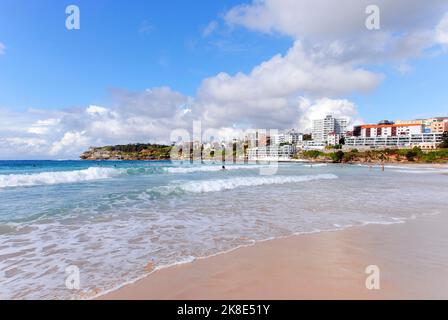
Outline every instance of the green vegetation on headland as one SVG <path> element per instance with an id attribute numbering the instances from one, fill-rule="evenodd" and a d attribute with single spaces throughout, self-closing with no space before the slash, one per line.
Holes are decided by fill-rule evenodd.
<path id="1" fill-rule="evenodd" d="M 444 163 L 448 162 L 448 149 L 444 149 L 428 151 L 424 151 L 417 147 L 410 149 L 394 149 L 374 150 L 360 151 L 356 149 L 345 151 L 340 150 L 332 152 L 325 152 L 315 150 L 305 151 L 297 156 L 300 158 L 316 161 L 339 163 L 360 163 L 383 162 L 393 162 L 397 163 L 404 162 L 427 163 Z"/>
<path id="2" fill-rule="evenodd" d="M 98 147 L 93 147 L 91 148 L 79 157 L 83 160 L 166 160 L 170 159 L 171 146 L 154 144 L 129 144 L 127 145 L 121 145 Z"/>

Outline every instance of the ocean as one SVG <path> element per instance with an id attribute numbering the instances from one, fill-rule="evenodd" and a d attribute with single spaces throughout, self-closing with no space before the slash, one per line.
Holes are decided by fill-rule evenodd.
<path id="1" fill-rule="evenodd" d="M 346 165 L 294 163 L 279 163 L 276 175 L 262 175 L 263 170 L 269 167 L 265 164 L 227 164 L 224 171 L 221 163 L 192 164 L 178 161 L 130 162 L 120 161 L 0 161 L 0 299 L 68 299 L 91 298 L 143 277 L 154 269 L 189 262 L 266 240 L 300 234 L 333 231 L 354 226 L 401 223 L 422 215 L 431 215 L 446 212 L 448 204 L 448 167 L 389 165 L 383 173 L 379 167 L 370 168 L 363 165 Z M 75 266 L 79 270 L 80 290 L 67 287 L 67 268 Z"/>

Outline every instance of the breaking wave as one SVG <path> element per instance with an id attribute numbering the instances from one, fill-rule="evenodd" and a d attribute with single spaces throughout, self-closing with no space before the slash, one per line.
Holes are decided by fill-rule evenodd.
<path id="1" fill-rule="evenodd" d="M 77 183 L 87 181 L 109 179 L 120 175 L 122 171 L 118 169 L 108 168 L 101 168 L 91 167 L 85 170 L 44 172 L 33 174 L 18 174 L 0 175 L 0 188 L 17 187 L 23 187 L 43 185 L 51 185 L 67 183 Z"/>
<path id="2" fill-rule="evenodd" d="M 215 172 L 222 171 L 222 166 L 202 166 L 200 167 L 175 167 L 165 168 L 165 171 L 169 173 L 176 174 L 188 173 L 207 172 Z M 267 166 L 251 165 L 233 165 L 231 166 L 226 166 L 226 170 L 232 170 L 253 169 L 259 169 Z"/>
<path id="3" fill-rule="evenodd" d="M 280 184 L 297 183 L 318 180 L 330 180 L 339 178 L 333 174 L 319 174 L 317 175 L 291 176 L 259 177 L 250 177 L 212 180 L 192 181 L 184 182 L 162 187 L 158 187 L 156 191 L 163 194 L 178 193 L 178 192 L 199 193 L 215 192 L 235 189 L 241 187 L 246 187 L 267 185 Z M 151 192 L 155 190 L 147 190 Z"/>

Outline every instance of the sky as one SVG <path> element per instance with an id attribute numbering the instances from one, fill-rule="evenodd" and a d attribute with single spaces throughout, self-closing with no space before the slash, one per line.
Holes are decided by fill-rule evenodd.
<path id="1" fill-rule="evenodd" d="M 146 1 L 100 0 L 0 0 L 0 159 L 75 159 L 90 146 L 124 143 L 149 142 L 169 143 L 182 130 L 191 131 L 194 122 L 200 122 L 203 130 L 214 131 L 214 136 L 231 137 L 248 128 L 310 130 L 312 120 L 330 114 L 349 119 L 350 123 L 375 123 L 384 119 L 409 119 L 448 115 L 448 92 L 446 88 L 448 69 L 448 0 L 388 0 L 245 0 Z M 74 4 L 80 9 L 80 30 L 66 29 L 66 7 Z M 369 30 L 364 23 L 369 17 L 365 8 L 374 3 L 379 10 L 379 29 Z"/>

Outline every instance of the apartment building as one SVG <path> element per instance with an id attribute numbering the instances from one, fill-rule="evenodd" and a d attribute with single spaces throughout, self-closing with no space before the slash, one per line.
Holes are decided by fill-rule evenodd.
<path id="1" fill-rule="evenodd" d="M 400 124 L 390 123 L 384 124 L 373 124 L 363 125 L 355 127 L 354 132 L 354 136 L 359 136 L 364 138 L 377 137 L 385 137 L 404 136 L 414 134 L 420 134 L 424 133 L 424 126 L 421 124 Z"/>
<path id="2" fill-rule="evenodd" d="M 248 156 L 249 160 L 274 160 L 289 159 L 295 154 L 296 150 L 295 145 L 284 145 L 280 146 L 276 145 L 274 146 L 267 146 L 251 148 L 248 149 Z"/>
<path id="3" fill-rule="evenodd" d="M 435 149 L 442 141 L 443 137 L 443 133 L 417 133 L 419 134 L 414 134 L 387 136 L 359 136 L 347 137 L 345 140 L 345 147 L 354 148 L 380 148 L 389 147 L 393 148 L 408 147 L 410 148 L 415 147 L 420 147 L 423 149 Z"/>
<path id="4" fill-rule="evenodd" d="M 285 143 L 294 144 L 294 145 L 302 141 L 303 141 L 303 134 L 297 132 L 293 129 L 292 129 L 285 132 L 279 133 L 271 136 L 271 144 L 274 145 L 284 144 Z"/>
<path id="5" fill-rule="evenodd" d="M 347 119 L 337 119 L 330 115 L 327 115 L 324 119 L 314 120 L 313 123 L 312 136 L 313 140 L 317 143 L 324 143 L 327 141 L 329 133 L 334 133 L 338 135 L 344 135 L 347 129 Z"/>
<path id="6" fill-rule="evenodd" d="M 258 130 L 250 133 L 246 136 L 245 140 L 248 141 L 249 145 L 250 148 L 254 148 L 258 147 L 269 146 L 271 143 L 271 138 L 266 132 L 266 130 L 262 130 L 258 131 Z"/>
<path id="7" fill-rule="evenodd" d="M 439 133 L 448 132 L 448 117 L 442 117 L 438 118 L 433 118 L 431 122 L 430 127 L 432 133 Z"/>

